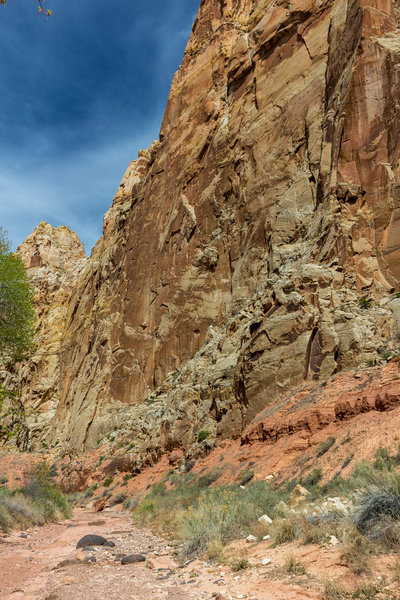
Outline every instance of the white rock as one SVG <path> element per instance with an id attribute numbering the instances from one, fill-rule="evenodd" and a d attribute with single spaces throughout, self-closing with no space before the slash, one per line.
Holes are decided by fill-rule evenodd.
<path id="1" fill-rule="evenodd" d="M 268 515 L 264 514 L 257 521 L 261 523 L 272 524 L 272 520 Z"/>
<path id="2" fill-rule="evenodd" d="M 269 535 L 265 535 L 264 537 L 263 535 L 263 540 L 268 540 L 272 537 Z"/>
<path id="3" fill-rule="evenodd" d="M 244 598 L 244 595 L 243 594 L 239 594 L 235 597 L 238 599 L 240 599 Z"/>
<path id="4" fill-rule="evenodd" d="M 239 485 L 240 489 L 246 489 L 245 486 L 241 485 L 240 486 Z"/>
<path id="5" fill-rule="evenodd" d="M 276 508 L 280 510 L 285 513 L 286 512 L 290 509 L 289 508 L 287 504 L 281 500 L 281 502 L 280 500 L 276 506 Z"/>
<path id="6" fill-rule="evenodd" d="M 258 541 L 257 540 L 257 538 L 255 536 L 251 535 L 249 535 L 246 539 L 246 541 L 249 543 Z"/>
<path id="7" fill-rule="evenodd" d="M 271 563 L 272 561 L 272 559 L 270 558 L 265 558 L 263 559 L 262 559 L 261 563 L 264 567 L 265 566 Z"/>
<path id="8" fill-rule="evenodd" d="M 274 475 L 272 474 L 270 474 L 266 476 L 265 479 L 266 480 L 270 480 L 274 479 Z"/>
<path id="9" fill-rule="evenodd" d="M 329 538 L 329 544 L 335 546 L 339 543 L 339 540 L 334 535 L 330 535 Z"/>

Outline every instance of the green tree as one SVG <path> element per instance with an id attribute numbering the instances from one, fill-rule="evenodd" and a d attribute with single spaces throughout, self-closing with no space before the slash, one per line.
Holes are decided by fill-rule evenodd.
<path id="1" fill-rule="evenodd" d="M 0 362 L 11 364 L 21 359 L 33 348 L 33 342 L 35 315 L 33 304 L 33 291 L 27 276 L 22 260 L 10 251 L 10 244 L 4 231 L 0 227 Z"/>

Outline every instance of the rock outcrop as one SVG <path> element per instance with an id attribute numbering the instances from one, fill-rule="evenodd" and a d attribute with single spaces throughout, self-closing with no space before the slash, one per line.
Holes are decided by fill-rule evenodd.
<path id="1" fill-rule="evenodd" d="M 400 277 L 399 67 L 400 63 L 399 6 L 388 0 L 297 0 L 292 3 L 258 0 L 202 0 L 181 67 L 174 78 L 158 141 L 130 164 L 104 221 L 103 235 L 62 305 L 62 330 L 49 383 L 39 392 L 48 368 L 37 372 L 37 385 L 28 379 L 29 366 L 24 366 L 23 393 L 29 396 L 36 385 L 36 404 L 29 401 L 32 414 L 47 402 L 49 410 L 41 443 L 60 444 L 71 453 L 94 447 L 106 435 L 133 443 L 141 460 L 154 461 L 162 451 L 183 448 L 189 457 L 199 451 L 196 442 L 199 430 L 210 432 L 210 445 L 216 436 L 238 437 L 251 419 L 281 393 L 324 378 L 352 365 L 375 360 L 399 345 L 399 303 L 393 296 Z M 31 439 L 34 447 L 40 439 L 36 432 Z M 46 321 L 41 332 L 51 330 Z"/>
<path id="2" fill-rule="evenodd" d="M 72 292 L 76 285 L 79 275 L 87 260 L 83 245 L 75 233 L 65 226 L 54 228 L 43 221 L 25 240 L 17 250 L 24 263 L 35 290 L 35 305 L 38 318 L 35 342 L 36 349 L 30 361 L 17 367 L 16 373 L 25 411 L 26 422 L 29 432 L 28 445 L 38 448 L 47 443 L 49 430 L 52 425 L 59 399 L 60 367 L 59 355 L 63 340 L 65 318 Z"/>

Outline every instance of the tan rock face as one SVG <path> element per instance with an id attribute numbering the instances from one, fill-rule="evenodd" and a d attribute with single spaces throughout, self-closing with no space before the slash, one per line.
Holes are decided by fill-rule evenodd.
<path id="1" fill-rule="evenodd" d="M 253 416 L 279 394 L 311 380 L 322 379 L 347 366 L 375 358 L 377 350 L 394 346 L 391 295 L 400 277 L 399 257 L 399 75 L 398 6 L 387 0 L 328 1 L 297 0 L 290 5 L 260 0 L 202 0 L 180 69 L 174 78 L 158 141 L 130 164 L 104 222 L 103 234 L 81 274 L 66 311 L 59 361 L 59 387 L 50 396 L 55 415 L 47 437 L 74 451 L 92 447 L 112 428 L 136 445 L 140 456 L 152 461 L 163 447 L 171 451 L 180 446 L 196 455 L 198 430 L 203 429 L 214 435 L 237 436 Z"/>
<path id="2" fill-rule="evenodd" d="M 47 435 L 55 414 L 59 396 L 59 376 L 60 370 L 59 355 L 64 333 L 65 317 L 69 301 L 79 275 L 87 260 L 83 246 L 76 234 L 67 227 L 62 226 L 55 228 L 43 221 L 26 239 L 17 250 L 24 263 L 35 290 L 35 304 L 38 317 L 36 339 L 36 350 L 31 360 L 18 368 L 16 374 L 21 392 L 21 398 L 25 407 L 27 423 L 30 433 L 29 443 L 37 447 L 40 442 L 49 442 Z"/>

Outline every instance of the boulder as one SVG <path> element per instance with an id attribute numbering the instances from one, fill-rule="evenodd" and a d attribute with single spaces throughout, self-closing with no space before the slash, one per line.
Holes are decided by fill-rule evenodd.
<path id="1" fill-rule="evenodd" d="M 115 546 L 114 542 L 109 541 L 102 536 L 93 534 L 89 534 L 82 537 L 77 543 L 76 548 L 83 548 L 87 546 L 107 546 L 111 547 Z"/>
<path id="2" fill-rule="evenodd" d="M 129 555 L 122 558 L 121 563 L 123 565 L 132 564 L 136 563 L 143 562 L 146 560 L 144 555 L 140 554 L 131 554 L 133 555 Z"/>

